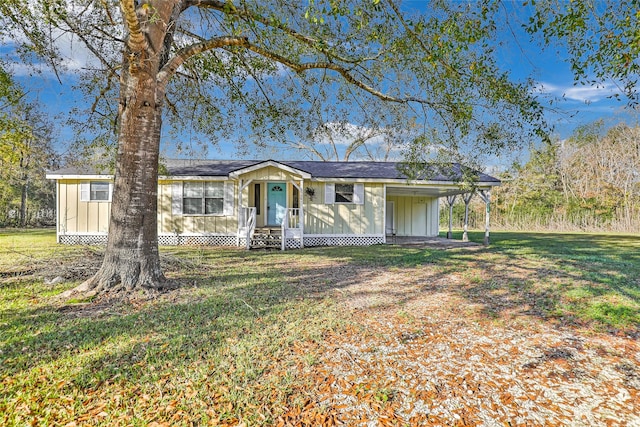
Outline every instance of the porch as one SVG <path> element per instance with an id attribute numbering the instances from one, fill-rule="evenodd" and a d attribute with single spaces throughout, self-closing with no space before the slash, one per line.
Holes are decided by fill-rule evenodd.
<path id="1" fill-rule="evenodd" d="M 237 180 L 238 190 L 237 198 L 238 204 L 238 227 L 236 240 L 237 246 L 244 246 L 248 249 L 255 248 L 274 248 L 303 247 L 303 232 L 304 224 L 302 220 L 304 214 L 303 207 L 304 180 L 310 178 L 309 173 L 272 161 L 268 161 L 230 173 L 230 177 Z"/>
<path id="2" fill-rule="evenodd" d="M 256 225 L 257 211 L 257 207 L 241 207 L 240 210 L 239 224 L 237 236 L 237 246 L 244 246 L 248 249 L 258 249 L 279 248 L 281 250 L 304 247 L 302 212 L 300 208 L 285 208 L 281 211 L 283 216 L 280 226 L 263 226 L 259 227 Z"/>

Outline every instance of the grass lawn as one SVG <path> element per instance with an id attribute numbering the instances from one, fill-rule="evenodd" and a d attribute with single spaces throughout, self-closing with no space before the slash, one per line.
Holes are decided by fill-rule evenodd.
<path id="1" fill-rule="evenodd" d="M 399 318 L 416 328 L 415 337 L 423 339 L 425 328 L 415 323 L 412 299 L 418 300 L 423 294 L 446 295 L 467 311 L 450 313 L 500 328 L 531 323 L 546 328 L 567 328 L 583 335 L 638 338 L 640 331 L 640 236 L 492 232 L 492 246 L 444 250 L 390 245 L 367 247 L 319 248 L 283 252 L 250 251 L 201 247 L 167 247 L 161 249 L 166 276 L 180 281 L 184 286 L 153 301 L 89 301 L 61 305 L 54 296 L 90 276 L 99 266 L 101 248 L 56 245 L 54 230 L 0 230 L 0 425 L 285 425 L 329 425 L 339 421 L 342 406 L 319 398 L 329 374 L 325 364 L 333 342 L 365 336 L 376 339 L 372 328 L 368 333 L 358 305 L 385 309 L 374 313 L 391 313 L 389 322 Z M 353 392 L 370 397 L 382 414 L 400 394 L 392 384 L 380 382 L 374 390 Z M 367 286 L 387 278 L 413 286 L 420 281 L 419 293 L 373 295 Z M 640 377 L 635 361 L 628 366 L 629 378 Z M 482 232 L 470 232 L 471 240 L 481 242 Z"/>
<path id="2" fill-rule="evenodd" d="M 486 272 L 475 279 L 484 284 L 494 281 L 505 264 L 514 266 L 521 263 L 522 279 L 510 276 L 511 283 L 497 283 L 500 287 L 507 285 L 510 293 L 516 292 L 517 297 L 534 297 L 533 303 L 540 315 L 546 318 L 555 318 L 563 322 L 580 322 L 600 331 L 630 331 L 637 332 L 640 324 L 640 235 L 604 234 L 491 232 L 491 247 L 484 251 L 482 258 L 475 261 Z M 482 243 L 483 233 L 469 232 L 470 240 Z M 456 232 L 453 239 L 461 239 L 462 233 Z"/>

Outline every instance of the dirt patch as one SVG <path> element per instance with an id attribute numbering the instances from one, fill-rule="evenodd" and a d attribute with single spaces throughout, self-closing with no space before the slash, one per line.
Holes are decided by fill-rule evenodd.
<path id="1" fill-rule="evenodd" d="M 310 405 L 307 415 L 322 412 L 326 417 L 326 425 L 372 426 L 376 425 L 469 426 L 536 425 L 559 426 L 623 426 L 640 425 L 640 347 L 635 339 L 564 327 L 535 315 L 525 300 L 517 300 L 493 291 L 490 284 L 480 290 L 473 279 L 432 267 L 357 270 L 358 279 L 334 289 L 334 296 L 352 316 L 353 324 L 346 330 L 328 337 L 322 344 L 322 358 L 314 366 L 311 373 L 315 380 L 315 405 Z M 281 421 L 301 424 L 305 414 L 287 414 Z M 502 310 L 487 309 L 487 304 L 497 304 Z M 477 293 L 477 298 L 469 298 L 470 291 Z"/>
<path id="2" fill-rule="evenodd" d="M 28 268 L 20 270 L 0 272 L 0 278 L 41 279 L 47 284 L 55 285 L 61 281 L 82 281 L 92 276 L 99 268 L 101 264 L 103 253 L 102 249 L 87 246 L 82 248 L 82 250 L 71 258 L 65 258 L 59 255 L 54 255 L 42 260 L 38 259 L 33 259 Z"/>
<path id="3" fill-rule="evenodd" d="M 387 244 L 393 244 L 404 247 L 427 248 L 445 249 L 466 248 L 480 248 L 484 246 L 475 242 L 464 242 L 460 240 L 449 239 L 438 237 L 397 237 L 393 238 L 387 238 Z"/>

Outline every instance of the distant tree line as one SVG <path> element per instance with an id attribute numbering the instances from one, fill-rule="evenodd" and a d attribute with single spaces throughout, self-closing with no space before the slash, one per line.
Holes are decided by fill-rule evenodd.
<path id="1" fill-rule="evenodd" d="M 640 232 L 640 127 L 620 124 L 605 131 L 602 121 L 577 129 L 573 136 L 566 140 L 551 142 L 532 152 L 528 161 L 523 164 L 515 164 L 501 175 L 502 185 L 492 191 L 491 219 L 492 226 L 507 229 L 525 229 L 571 231 L 587 230 L 596 231 Z M 472 203 L 470 217 L 470 227 L 481 228 L 484 223 L 484 205 L 476 196 Z M 454 225 L 462 226 L 464 206 L 459 200 L 454 207 Z M 447 221 L 448 210 L 442 209 L 442 223 Z"/>
<path id="2" fill-rule="evenodd" d="M 26 95 L 22 88 L 13 81 L 7 72 L 0 67 L 0 227 L 15 226 L 38 226 L 55 224 L 55 187 L 53 182 L 46 180 L 46 171 L 58 166 L 58 156 L 52 147 L 53 125 L 39 110 L 38 106 L 34 103 L 26 101 Z"/>

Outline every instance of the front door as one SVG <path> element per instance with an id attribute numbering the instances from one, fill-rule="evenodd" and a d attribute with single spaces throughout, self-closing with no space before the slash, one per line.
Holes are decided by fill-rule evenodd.
<path id="1" fill-rule="evenodd" d="M 280 226 L 284 218 L 286 206 L 286 183 L 271 183 L 267 183 L 267 225 L 272 226 Z"/>
<path id="2" fill-rule="evenodd" d="M 412 212 L 412 221 L 411 236 L 427 236 L 427 206 L 424 199 L 414 199 L 413 203 Z"/>

